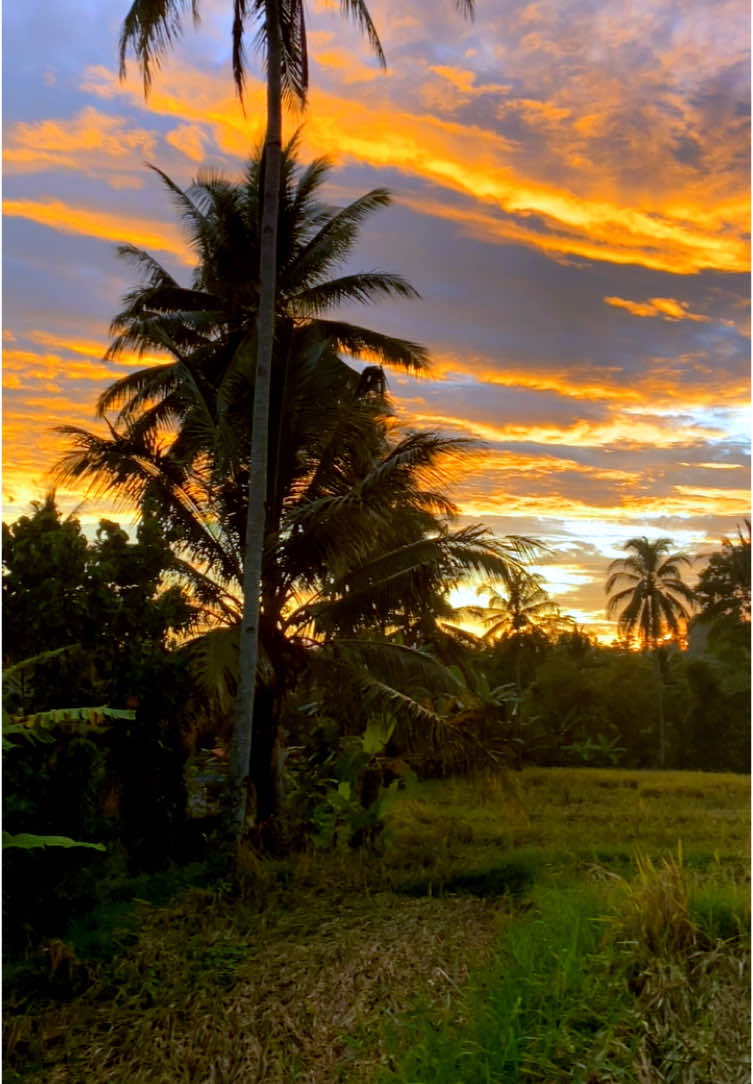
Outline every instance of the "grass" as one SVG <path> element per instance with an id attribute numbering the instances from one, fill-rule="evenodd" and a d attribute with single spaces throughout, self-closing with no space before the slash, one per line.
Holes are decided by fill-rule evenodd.
<path id="1" fill-rule="evenodd" d="M 624 980 L 610 971 L 610 955 L 600 950 L 604 929 L 600 917 L 606 902 L 597 886 L 582 885 L 536 891 L 533 913 L 509 928 L 485 968 L 474 976 L 459 1006 L 443 1020 L 427 1006 L 422 1006 L 392 1031 L 392 1043 L 402 1053 L 382 1079 L 439 1084 L 454 1082 L 517 1082 L 525 1079 L 586 1081 L 593 1078 L 586 1057 L 596 1035 L 603 1046 L 631 1000 Z"/>
<path id="2" fill-rule="evenodd" d="M 535 769 L 493 777 L 419 784 L 392 808 L 382 857 L 342 852 L 273 863 L 248 857 L 244 891 L 238 895 L 221 882 L 201 883 L 201 870 L 177 871 L 122 888 L 118 911 L 83 918 L 64 941 L 44 947 L 50 969 L 55 959 L 64 998 L 26 994 L 6 984 L 4 1071 L 8 1081 L 180 1082 L 184 1081 L 349 1082 L 353 1084 L 583 1080 L 583 1084 L 683 1082 L 693 1078 L 721 1084 L 749 1078 L 747 1043 L 749 893 L 749 781 L 743 776 L 585 769 Z"/>

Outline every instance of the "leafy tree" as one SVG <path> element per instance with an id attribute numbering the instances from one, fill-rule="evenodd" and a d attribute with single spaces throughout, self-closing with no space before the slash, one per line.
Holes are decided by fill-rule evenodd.
<path id="1" fill-rule="evenodd" d="M 724 537 L 720 552 L 711 555 L 706 566 L 701 572 L 695 591 L 699 609 L 699 619 L 703 621 L 716 621 L 721 618 L 742 622 L 750 622 L 751 608 L 751 521 L 746 520 L 743 528 L 739 528 L 736 542 Z"/>
<path id="2" fill-rule="evenodd" d="M 14 524 L 2 524 L 3 664 L 8 665 L 49 650 L 81 641 L 88 623 L 86 596 L 88 545 L 77 520 L 70 517 L 63 520 L 53 497 L 50 493 L 43 502 L 35 502 L 33 514 L 20 517 Z"/>
<path id="3" fill-rule="evenodd" d="M 166 580 L 178 567 L 161 528 L 147 509 L 133 543 L 117 524 L 101 519 L 94 541 L 87 540 L 77 519 L 62 517 L 52 494 L 33 504 L 33 513 L 3 526 L 3 661 L 7 667 L 33 656 L 36 665 L 22 668 L 8 680 L 9 707 L 23 712 L 40 711 L 65 705 L 108 702 L 125 706 L 129 696 L 137 698 L 144 670 L 152 667 L 155 658 L 164 656 L 170 640 L 186 633 L 195 621 L 195 612 L 181 585 Z"/>

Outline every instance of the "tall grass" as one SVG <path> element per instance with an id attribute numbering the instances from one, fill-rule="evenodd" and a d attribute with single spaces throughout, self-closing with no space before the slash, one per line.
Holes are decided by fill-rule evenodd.
<path id="1" fill-rule="evenodd" d="M 48 972 L 56 959 L 55 986 L 45 997 L 6 985 L 5 1070 L 8 1079 L 48 1084 L 69 1079 L 162 1084 L 207 1080 L 365 1084 L 381 1081 L 404 1084 L 493 1084 L 571 1081 L 577 1084 L 687 1084 L 732 1084 L 749 1080 L 748 1040 L 749 779 L 739 776 L 566 769 L 533 771 L 418 785 L 390 810 L 385 851 L 380 855 L 343 849 L 272 862 L 249 853 L 242 893 L 197 867 L 113 886 L 107 906 L 79 920 L 38 962 Z"/>

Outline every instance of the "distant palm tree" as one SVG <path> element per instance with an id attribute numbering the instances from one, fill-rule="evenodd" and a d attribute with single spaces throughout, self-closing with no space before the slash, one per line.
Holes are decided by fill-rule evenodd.
<path id="1" fill-rule="evenodd" d="M 528 571 L 522 566 L 511 566 L 499 590 L 488 584 L 479 588 L 477 594 L 488 594 L 487 605 L 483 607 L 468 607 L 464 612 L 486 626 L 482 640 L 488 643 L 504 642 L 510 646 L 514 660 L 515 682 L 518 697 L 522 691 L 521 656 L 527 646 L 538 647 L 547 643 L 551 637 L 572 626 L 572 619 L 563 615 L 543 587 L 543 576 Z"/>
<path id="2" fill-rule="evenodd" d="M 493 641 L 521 636 L 530 636 L 534 638 L 559 630 L 568 619 L 563 618 L 558 607 L 551 599 L 542 585 L 544 581 L 543 576 L 518 568 L 512 570 L 501 592 L 489 585 L 482 586 L 477 593 L 488 595 L 487 606 L 478 612 L 485 626 L 484 640 Z"/>
<path id="3" fill-rule="evenodd" d="M 683 623 L 688 621 L 695 599 L 694 591 L 682 580 L 682 569 L 691 567 L 693 561 L 686 553 L 672 552 L 672 540 L 666 537 L 651 541 L 646 536 L 629 540 L 624 546 L 625 550 L 632 551 L 628 557 L 616 559 L 609 565 L 606 591 L 608 595 L 607 612 L 609 616 L 618 615 L 618 629 L 628 640 L 637 632 L 642 642 L 643 650 L 652 650 L 659 688 L 659 765 L 664 768 L 665 750 L 663 695 L 663 678 L 659 648 L 660 642 L 667 632 L 678 638 Z"/>
<path id="4" fill-rule="evenodd" d="M 676 638 L 680 633 L 682 623 L 688 620 L 695 599 L 694 592 L 682 579 L 682 569 L 691 567 L 692 559 L 684 553 L 672 551 L 672 539 L 660 538 L 653 542 L 645 537 L 630 539 L 623 548 L 631 552 L 629 557 L 616 559 L 609 565 L 606 591 L 608 595 L 607 612 L 610 617 L 618 614 L 618 629 L 627 639 L 638 633 L 645 649 L 655 649 L 668 631 Z"/>

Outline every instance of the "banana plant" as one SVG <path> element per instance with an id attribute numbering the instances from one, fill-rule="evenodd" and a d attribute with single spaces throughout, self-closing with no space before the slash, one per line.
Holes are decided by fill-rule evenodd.
<path id="1" fill-rule="evenodd" d="M 67 708 L 11 717 L 4 707 L 2 714 L 2 746 L 4 754 L 18 749 L 21 742 L 38 742 L 49 743 L 54 740 L 50 732 L 52 727 L 66 725 L 76 728 L 101 727 L 112 720 L 135 718 L 135 711 L 114 708 L 103 706 Z M 105 852 L 105 844 L 75 840 L 69 837 L 60 835 L 27 833 L 13 833 L 2 830 L 2 849 L 34 850 L 48 848 L 85 848 Z M 23 660 L 6 669 L 3 675 L 5 692 L 9 692 L 23 674 L 33 670 L 35 664 L 69 649 L 62 648 Z"/>

